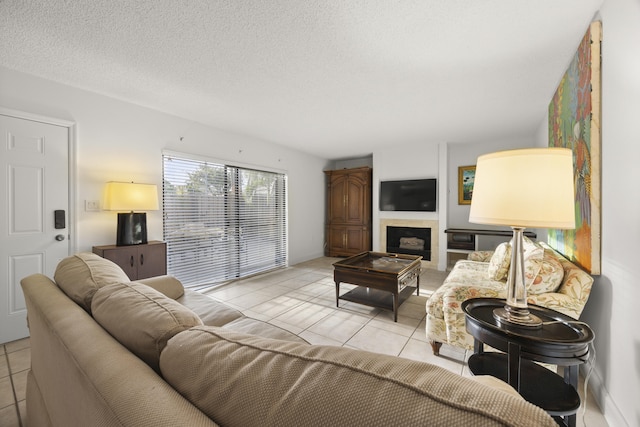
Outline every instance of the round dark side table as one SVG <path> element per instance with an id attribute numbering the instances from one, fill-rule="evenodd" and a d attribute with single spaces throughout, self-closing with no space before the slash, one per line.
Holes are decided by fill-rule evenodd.
<path id="1" fill-rule="evenodd" d="M 579 365 L 586 362 L 589 357 L 589 345 L 595 337 L 589 326 L 559 312 L 536 305 L 528 305 L 529 311 L 543 320 L 543 327 L 536 329 L 519 327 L 497 322 L 493 316 L 493 309 L 504 307 L 506 301 L 502 299 L 488 298 L 475 298 L 462 302 L 467 331 L 474 337 L 474 353 L 468 361 L 469 368 L 474 375 L 492 375 L 510 384 L 528 401 L 544 409 L 560 423 L 569 427 L 574 427 L 576 423 L 576 413 L 580 406 L 580 398 L 577 391 Z M 539 362 L 563 366 L 564 373 L 563 377 L 534 362 Z M 484 343 L 500 351 L 501 352 L 484 352 Z"/>

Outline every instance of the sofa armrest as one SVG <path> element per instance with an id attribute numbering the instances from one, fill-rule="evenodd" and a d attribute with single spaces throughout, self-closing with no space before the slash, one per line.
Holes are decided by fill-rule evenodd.
<path id="1" fill-rule="evenodd" d="M 527 300 L 528 304 L 533 304 L 538 305 L 557 311 L 578 320 L 584 306 L 584 305 L 581 301 L 564 294 L 555 292 L 550 293 L 546 293 L 534 295 L 527 295 Z"/>
<path id="2" fill-rule="evenodd" d="M 218 426 L 178 393 L 145 363 L 119 343 L 82 308 L 66 296 L 60 288 L 46 276 L 35 274 L 21 280 L 29 320 L 31 355 L 31 367 L 27 383 L 27 416 L 30 425 L 65 426 L 166 426 Z M 38 424 L 46 419 L 50 423 Z"/>
<path id="3" fill-rule="evenodd" d="M 490 375 L 475 375 L 470 378 L 475 381 L 485 385 L 504 392 L 516 396 L 520 396 L 518 392 L 514 388 L 504 381 Z"/>
<path id="4" fill-rule="evenodd" d="M 564 270 L 564 276 L 560 287 L 553 293 L 536 295 L 536 301 L 542 301 L 541 305 L 551 308 L 578 319 L 588 300 L 594 280 L 592 276 L 583 270 L 547 244 L 543 242 L 541 244 L 546 250 L 550 250 L 559 260 Z"/>
<path id="5" fill-rule="evenodd" d="M 569 261 L 561 257 L 560 261 L 565 272 L 562 284 L 556 292 L 563 294 L 578 301 L 584 307 L 589 297 L 594 278 Z"/>
<path id="6" fill-rule="evenodd" d="M 163 275 L 139 280 L 133 283 L 140 283 L 148 286 L 162 293 L 169 298 L 176 300 L 184 295 L 184 288 L 181 282 L 175 277 L 168 275 Z"/>
<path id="7" fill-rule="evenodd" d="M 469 299 L 476 298 L 504 298 L 506 294 L 506 287 L 493 286 L 489 287 L 471 286 L 463 284 L 450 284 L 443 296 L 443 310 L 445 321 L 454 320 L 450 317 L 460 314 L 464 315 L 461 307 L 463 302 Z M 463 329 L 465 329 L 463 324 Z"/>
<path id="8" fill-rule="evenodd" d="M 197 291 L 186 289 L 183 296 L 176 300 L 197 314 L 205 325 L 214 326 L 222 326 L 233 321 L 245 317 L 240 311 Z"/>
<path id="9" fill-rule="evenodd" d="M 473 349 L 473 337 L 466 332 L 465 319 L 465 315 L 461 307 L 463 302 L 472 298 L 505 298 L 506 294 L 506 287 L 500 286 L 481 287 L 479 286 L 474 287 L 463 284 L 449 284 L 443 296 L 443 311 L 446 329 L 447 340 L 448 344 L 463 348 L 469 349 Z"/>

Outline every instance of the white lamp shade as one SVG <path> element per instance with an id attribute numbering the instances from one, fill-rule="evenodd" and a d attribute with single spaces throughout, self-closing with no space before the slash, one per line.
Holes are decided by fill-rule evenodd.
<path id="1" fill-rule="evenodd" d="M 159 209 L 158 200 L 158 193 L 157 186 L 153 184 L 145 184 L 118 182 L 108 182 L 105 187 L 104 202 L 103 206 L 105 210 L 120 211 L 146 211 Z"/>
<path id="2" fill-rule="evenodd" d="M 480 156 L 476 165 L 476 171 L 469 217 L 469 222 L 483 224 L 521 227 L 569 229 L 575 228 L 575 217 L 573 163 L 571 150 L 566 148 L 534 148 L 498 152 Z"/>

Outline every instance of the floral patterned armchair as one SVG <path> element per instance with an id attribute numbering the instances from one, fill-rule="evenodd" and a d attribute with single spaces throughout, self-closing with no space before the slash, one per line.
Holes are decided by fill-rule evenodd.
<path id="1" fill-rule="evenodd" d="M 426 335 L 432 346 L 434 354 L 438 355 L 441 344 L 445 343 L 466 349 L 473 349 L 473 338 L 465 330 L 465 315 L 461 307 L 462 302 L 468 299 L 484 297 L 491 298 L 506 298 L 506 277 L 510 256 L 510 246 L 506 242 L 493 251 L 479 251 L 471 253 L 467 260 L 461 260 L 457 262 L 441 287 L 431 295 L 426 304 L 427 319 L 426 324 Z M 593 281 L 592 277 L 544 243 L 536 243 L 539 258 L 537 263 L 527 263 L 525 253 L 525 279 L 528 290 L 527 299 L 528 303 L 547 307 L 578 319 L 588 299 Z"/>

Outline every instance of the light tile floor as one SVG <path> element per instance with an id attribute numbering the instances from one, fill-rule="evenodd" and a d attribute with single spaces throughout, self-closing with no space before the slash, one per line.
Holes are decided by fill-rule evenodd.
<path id="1" fill-rule="evenodd" d="M 420 279 L 421 296 L 413 295 L 399 307 L 397 323 L 393 322 L 392 312 L 340 300 L 340 307 L 336 308 L 335 289 L 332 264 L 340 259 L 325 257 L 299 264 L 287 269 L 242 280 L 207 291 L 208 295 L 238 309 L 248 316 L 263 320 L 293 332 L 313 344 L 344 346 L 436 364 L 464 376 L 472 376 L 465 362 L 472 352 L 446 345 L 441 346 L 440 356 L 434 356 L 425 336 L 425 306 L 428 296 L 441 285 L 448 272 L 442 272 L 430 269 L 423 269 Z M 590 391 L 589 391 L 585 410 L 578 411 L 577 426 L 604 427 L 608 426 Z M 354 285 L 341 284 L 341 293 L 349 291 Z M 579 392 L 583 401 L 583 379 L 580 378 Z"/>
<path id="2" fill-rule="evenodd" d="M 7 427 L 22 427 L 26 426 L 25 422 L 26 414 L 26 403 L 25 399 L 26 391 L 26 380 L 30 365 L 31 360 L 29 338 L 24 339 L 4 344 L 0 344 L 0 426 Z"/>
<path id="3" fill-rule="evenodd" d="M 455 347 L 443 345 L 440 356 L 434 356 L 425 336 L 425 304 L 428 297 L 442 282 L 448 273 L 424 268 L 421 277 L 421 296 L 413 295 L 399 308 L 398 323 L 394 322 L 391 312 L 340 300 L 340 308 L 336 307 L 332 264 L 340 259 L 323 257 L 284 269 L 231 283 L 205 291 L 210 296 L 242 311 L 245 315 L 265 321 L 293 332 L 313 344 L 333 345 L 361 349 L 436 364 L 464 376 L 471 376 L 465 362 L 471 353 Z M 25 402 L 26 376 L 30 363 L 29 338 L 0 345 L 0 427 L 25 427 Z M 582 408 L 578 414 L 577 425 L 587 427 L 609 427 L 589 391 L 584 414 Z M 351 289 L 354 285 L 341 284 L 341 293 Z M 579 393 L 583 396 L 582 377 Z"/>

